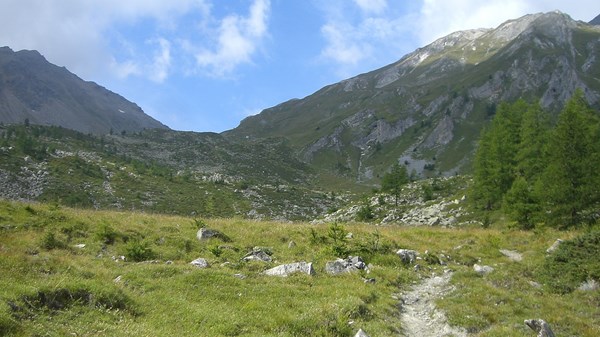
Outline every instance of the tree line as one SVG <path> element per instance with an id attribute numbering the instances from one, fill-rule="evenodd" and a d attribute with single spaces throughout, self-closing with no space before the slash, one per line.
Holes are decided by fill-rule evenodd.
<path id="1" fill-rule="evenodd" d="M 530 229 L 539 224 L 545 224 L 560 228 L 566 228 L 586 223 L 596 223 L 600 214 L 600 117 L 588 104 L 581 90 L 577 90 L 553 122 L 550 114 L 546 112 L 537 104 L 529 104 L 521 99 L 513 104 L 505 103 L 500 104 L 490 125 L 482 133 L 474 161 L 474 181 L 471 196 L 476 207 L 486 211 L 501 210 L 522 229 Z"/>

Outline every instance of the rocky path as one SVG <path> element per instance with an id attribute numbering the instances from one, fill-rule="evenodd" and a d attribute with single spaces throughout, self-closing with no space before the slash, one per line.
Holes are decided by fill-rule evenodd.
<path id="1" fill-rule="evenodd" d="M 449 282 L 452 275 L 451 271 L 446 271 L 440 276 L 434 276 L 415 286 L 407 293 L 402 296 L 401 323 L 405 337 L 441 337 L 443 336 L 466 337 L 468 333 L 463 329 L 449 326 L 445 314 L 435 306 L 435 300 L 448 292 L 451 288 Z"/>

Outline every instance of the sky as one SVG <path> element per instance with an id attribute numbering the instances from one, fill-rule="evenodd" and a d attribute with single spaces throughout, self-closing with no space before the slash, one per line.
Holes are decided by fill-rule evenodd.
<path id="1" fill-rule="evenodd" d="M 308 96 L 324 86 L 379 68 L 396 61 L 406 54 L 454 31 L 477 28 L 493 28 L 508 20 L 532 13 L 560 10 L 575 19 L 587 22 L 600 13 L 600 1 L 595 0 L 359 0 L 0 0 L 0 46 L 8 46 L 14 50 L 38 50 L 50 62 L 65 67 L 85 80 L 94 81 L 136 103 L 148 114 L 174 130 L 222 132 L 236 127 L 242 119 L 288 100 Z"/>

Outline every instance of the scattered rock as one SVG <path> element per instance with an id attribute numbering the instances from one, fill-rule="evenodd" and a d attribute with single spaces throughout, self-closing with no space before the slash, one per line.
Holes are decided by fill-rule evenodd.
<path id="1" fill-rule="evenodd" d="M 173 264 L 173 261 L 169 260 L 168 260 L 164 263 L 168 265 Z"/>
<path id="2" fill-rule="evenodd" d="M 541 319 L 532 319 L 530 320 L 525 320 L 524 322 L 527 326 L 533 330 L 538 333 L 536 337 L 555 337 L 555 336 L 548 323 Z"/>
<path id="3" fill-rule="evenodd" d="M 243 274 L 237 273 L 238 274 L 234 274 L 233 276 L 240 279 L 244 279 L 247 277 Z"/>
<path id="4" fill-rule="evenodd" d="M 353 336 L 356 337 L 371 337 L 364 331 L 365 330 L 359 329 L 357 333 Z"/>
<path id="5" fill-rule="evenodd" d="M 494 271 L 494 268 L 490 267 L 491 266 L 481 265 L 475 264 L 473 267 L 475 272 L 479 274 L 480 275 L 486 275 Z"/>
<path id="6" fill-rule="evenodd" d="M 517 251 L 502 249 L 500 249 L 500 253 L 507 257 L 512 261 L 518 262 L 522 261 L 522 254 L 518 253 Z"/>
<path id="7" fill-rule="evenodd" d="M 120 275 L 116 277 L 113 281 L 115 283 L 120 283 L 122 278 L 122 276 Z"/>
<path id="8" fill-rule="evenodd" d="M 578 288 L 578 290 L 583 291 L 594 291 L 600 288 L 600 287 L 599 283 L 595 280 L 593 279 L 591 279 L 587 281 L 582 283 Z"/>
<path id="9" fill-rule="evenodd" d="M 219 231 L 211 229 L 206 228 L 202 228 L 198 230 L 197 235 L 198 240 L 204 240 L 212 238 L 217 238 L 227 242 L 232 241 L 227 236 Z"/>
<path id="10" fill-rule="evenodd" d="M 407 249 L 399 249 L 396 253 L 401 259 L 404 264 L 412 264 L 416 261 L 418 253 L 416 251 Z"/>
<path id="11" fill-rule="evenodd" d="M 539 283 L 534 281 L 529 281 L 529 284 L 533 287 L 537 289 L 541 288 L 543 286 Z"/>
<path id="12" fill-rule="evenodd" d="M 206 259 L 202 258 L 198 258 L 189 263 L 199 268 L 205 268 L 209 267 L 209 265 Z"/>
<path id="13" fill-rule="evenodd" d="M 74 245 L 75 248 L 82 249 L 86 247 L 86 244 L 85 244 L 81 243 L 83 244 L 78 244 Z"/>
<path id="14" fill-rule="evenodd" d="M 366 284 L 372 284 L 376 283 L 376 279 L 374 278 L 363 278 L 363 282 Z"/>
<path id="15" fill-rule="evenodd" d="M 345 238 L 348 239 L 353 239 L 353 233 L 350 232 L 346 234 Z"/>
<path id="16" fill-rule="evenodd" d="M 325 271 L 329 274 L 335 275 L 345 273 L 350 273 L 359 270 L 368 270 L 367 266 L 364 262 L 361 257 L 357 256 L 350 256 L 345 259 L 336 259 L 335 261 L 331 261 L 327 262 L 325 267 Z"/>
<path id="17" fill-rule="evenodd" d="M 271 255 L 272 255 L 271 251 L 267 249 L 261 248 L 263 247 L 254 247 L 252 251 L 244 256 L 242 259 L 244 261 L 252 261 L 271 262 L 272 260 Z"/>
<path id="18" fill-rule="evenodd" d="M 290 249 L 296 247 L 296 245 L 297 245 L 295 241 L 294 242 L 293 240 L 288 243 L 288 248 Z"/>
<path id="19" fill-rule="evenodd" d="M 265 275 L 274 276 L 286 277 L 294 273 L 304 273 L 310 275 L 314 275 L 315 273 L 313 268 L 312 263 L 302 262 L 297 262 L 295 263 L 285 264 L 269 269 L 264 272 Z"/>
<path id="20" fill-rule="evenodd" d="M 558 249 L 558 248 L 563 241 L 562 239 L 557 239 L 546 251 L 546 253 L 551 254 Z"/>

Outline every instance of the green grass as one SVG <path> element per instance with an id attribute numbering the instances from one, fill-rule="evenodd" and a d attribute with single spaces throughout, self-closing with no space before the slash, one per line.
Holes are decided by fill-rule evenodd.
<path id="1" fill-rule="evenodd" d="M 400 248 L 414 249 L 431 257 L 442 254 L 455 274 L 453 282 L 457 289 L 437 302 L 447 313 L 450 321 L 483 336 L 530 336 L 522 323 L 524 319 L 540 317 L 549 322 L 558 335 L 596 336 L 600 325 L 600 295 L 598 291 L 555 294 L 549 286 L 531 287 L 529 281 L 540 281 L 537 271 L 546 259 L 545 250 L 557 238 L 572 239 L 581 232 L 557 232 L 549 229 L 536 232 L 521 232 L 499 227 L 486 230 L 473 228 L 449 229 L 343 224 L 342 229 L 353 234 L 353 238 L 340 243 L 351 254 L 362 256 L 372 267 L 370 272 L 338 276 L 327 275 L 323 270 L 326 262 L 335 258 L 329 225 L 248 221 L 240 219 L 199 219 L 128 212 L 78 210 L 49 205 L 0 201 L 0 334 L 9 336 L 98 335 L 127 336 L 133 335 L 272 336 L 352 336 L 360 327 L 373 336 L 397 336 L 400 328 L 398 301 L 391 296 L 407 289 L 421 278 L 442 270 L 442 266 L 420 261 L 424 268 L 418 272 L 402 264 L 394 252 Z M 298 261 L 313 262 L 316 276 L 294 275 L 287 278 L 267 277 L 261 272 L 274 265 Z M 269 247 L 275 261 L 271 263 L 241 262 L 241 258 L 255 246 Z M 202 224 L 228 235 L 230 242 L 213 239 L 201 242 L 195 238 L 196 231 Z M 122 261 L 117 257 L 130 254 L 136 244 L 142 245 L 152 253 L 137 255 L 142 262 Z M 517 250 L 525 256 L 523 262 L 512 262 L 498 252 L 501 248 Z M 497 271 L 482 277 L 472 271 L 472 263 L 491 264 Z M 207 258 L 210 268 L 196 269 L 188 263 L 198 257 Z M 376 278 L 376 284 L 364 283 L 362 277 Z M 76 248 L 75 244 L 86 244 L 85 248 Z"/>

